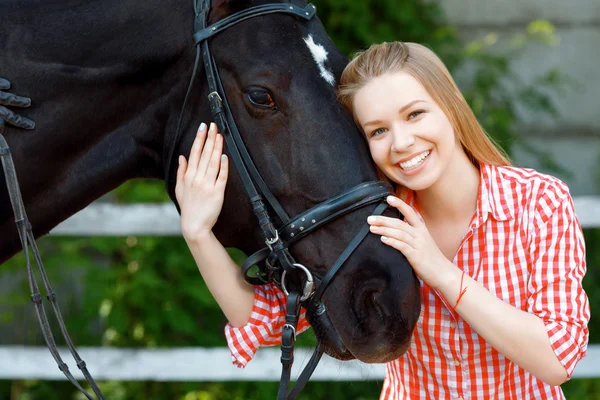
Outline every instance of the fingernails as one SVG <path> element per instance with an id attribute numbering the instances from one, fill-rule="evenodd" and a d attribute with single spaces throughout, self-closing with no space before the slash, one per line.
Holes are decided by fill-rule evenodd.
<path id="1" fill-rule="evenodd" d="M 227 156 L 224 154 L 222 154 L 221 157 L 221 161 L 224 162 L 227 160 Z"/>
<path id="2" fill-rule="evenodd" d="M 367 218 L 367 222 L 369 223 L 373 223 L 377 221 L 375 220 L 377 220 L 375 216 L 370 216 Z"/>
<path id="3" fill-rule="evenodd" d="M 388 196 L 386 199 L 386 201 L 390 204 L 395 203 L 397 202 L 397 198 L 393 196 Z"/>
<path id="4" fill-rule="evenodd" d="M 203 122 L 200 124 L 199 131 L 204 131 L 206 128 L 207 127 L 205 123 Z"/>
<path id="5" fill-rule="evenodd" d="M 214 130 L 216 126 L 214 122 L 211 122 L 209 130 L 212 131 Z"/>
<path id="6" fill-rule="evenodd" d="M 183 156 L 181 154 L 178 158 L 178 163 L 181 164 L 183 160 Z"/>
<path id="7" fill-rule="evenodd" d="M 381 241 L 386 242 L 384 241 L 388 241 L 388 237 L 384 236 L 381 236 Z"/>

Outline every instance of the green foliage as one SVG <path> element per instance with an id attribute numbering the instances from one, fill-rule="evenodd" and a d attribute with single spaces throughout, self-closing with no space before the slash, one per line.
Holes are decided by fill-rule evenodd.
<path id="1" fill-rule="evenodd" d="M 336 45 L 343 53 L 348 54 L 377 42 L 399 40 L 417 42 L 429 45 L 434 49 L 442 49 L 444 45 L 449 43 L 453 44 L 457 43 L 454 30 L 441 23 L 442 13 L 440 6 L 435 3 L 411 0 L 366 0 L 360 1 L 314 0 L 319 16 Z"/>
<path id="2" fill-rule="evenodd" d="M 517 145 L 537 158 L 543 167 L 565 177 L 569 174 L 563 169 L 546 153 L 530 145 L 519 131 L 519 112 L 541 119 L 551 120 L 558 117 L 557 110 L 550 97 L 552 92 L 563 92 L 571 89 L 573 83 L 557 70 L 553 69 L 535 77 L 531 82 L 524 81 L 516 72 L 511 62 L 519 57 L 525 45 L 532 42 L 553 45 L 557 40 L 553 26 L 547 21 L 533 21 L 528 26 L 526 31 L 515 35 L 511 38 L 505 38 L 503 50 L 499 49 L 501 41 L 499 35 L 490 32 L 481 39 L 470 42 L 461 51 L 462 55 L 456 69 L 462 91 L 478 119 L 490 136 L 510 154 Z"/>
<path id="3" fill-rule="evenodd" d="M 68 308 L 65 319 L 76 345 L 142 347 L 223 346 L 225 342 L 222 330 L 225 320 L 205 285 L 183 240 L 179 238 L 126 237 L 121 238 L 43 238 L 39 243 L 51 281 L 58 292 L 63 309 Z M 336 45 L 347 54 L 376 42 L 396 40 L 412 41 L 426 44 L 439 54 L 452 72 L 460 76 L 461 89 L 485 128 L 509 153 L 517 143 L 525 147 L 558 172 L 557 167 L 548 156 L 527 145 L 517 130 L 519 107 L 540 116 L 551 117 L 557 115 L 548 93 L 565 90 L 570 83 L 557 71 L 552 71 L 529 83 L 522 82 L 512 70 L 511 60 L 518 56 L 524 45 L 533 40 L 549 45 L 556 43 L 554 27 L 546 21 L 533 21 L 524 32 L 512 38 L 510 48 L 497 52 L 499 37 L 492 33 L 477 41 L 465 44 L 459 39 L 455 28 L 446 24 L 438 3 L 415 0 L 316 0 L 319 15 Z M 277 390 L 276 383 L 248 382 L 223 383 L 101 382 L 101 388 L 110 400 L 159 399 L 193 400 L 248 399 L 273 399 Z M 26 277 L 22 272 L 24 263 L 22 254 L 2 265 L 2 274 L 18 276 L 12 292 L 0 294 L 0 327 L 14 326 L 22 309 L 33 314 Z M 41 399 L 84 399 L 69 383 L 44 381 L 0 381 L 0 399 L 36 400 Z M 300 399 L 378 399 L 381 382 L 366 382 L 310 382 Z M 134 181 L 123 185 L 107 196 L 116 202 L 160 202 L 169 200 L 162 182 Z M 584 283 L 590 298 L 592 310 L 600 310 L 600 271 L 596 267 L 600 265 L 600 230 L 585 230 L 590 269 Z M 563 385 L 568 399 L 600 399 L 600 379 L 578 379 Z M 15 325 L 14 334 L 22 344 L 43 345 L 40 335 L 31 329 L 22 331 Z M 600 326 L 592 319 L 591 342 L 600 343 Z M 315 345 L 310 335 L 301 335 L 301 345 Z M 241 259 L 240 252 L 231 252 L 237 259 Z M 79 290 L 69 290 L 75 282 Z"/>

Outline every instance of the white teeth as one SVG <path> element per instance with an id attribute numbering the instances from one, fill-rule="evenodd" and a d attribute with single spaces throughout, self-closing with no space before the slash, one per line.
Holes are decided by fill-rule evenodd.
<path id="1" fill-rule="evenodd" d="M 401 163 L 400 162 L 400 167 L 404 170 L 408 170 L 413 169 L 420 165 L 424 160 L 430 153 L 430 151 L 426 151 L 416 156 L 412 159 L 408 161 Z"/>

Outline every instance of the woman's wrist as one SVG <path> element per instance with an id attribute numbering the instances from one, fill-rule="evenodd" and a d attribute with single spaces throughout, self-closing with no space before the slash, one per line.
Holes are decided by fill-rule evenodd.
<path id="1" fill-rule="evenodd" d="M 440 266 L 440 272 L 437 276 L 437 279 L 428 286 L 430 286 L 445 295 L 453 293 L 455 291 L 460 291 L 459 288 L 463 271 L 456 266 L 447 259 L 443 266 Z"/>
<path id="2" fill-rule="evenodd" d="M 214 234 L 213 234 L 212 230 L 199 230 L 201 231 L 190 232 L 186 232 L 182 231 L 183 236 L 185 240 L 188 244 L 193 244 L 200 245 L 214 238 Z"/>

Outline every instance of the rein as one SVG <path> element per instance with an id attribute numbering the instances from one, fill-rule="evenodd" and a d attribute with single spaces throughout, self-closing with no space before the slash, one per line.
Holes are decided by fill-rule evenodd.
<path id="1" fill-rule="evenodd" d="M 56 295 L 51 287 L 37 247 L 30 223 L 25 210 L 10 149 L 2 133 L 4 128 L 2 121 L 0 121 L 0 158 L 4 172 L 5 178 L 19 236 L 26 260 L 32 302 L 35 304 L 36 313 L 44 339 L 50 352 L 61 370 L 70 382 L 90 400 L 95 400 L 92 396 L 84 390 L 71 373 L 68 366 L 62 359 L 57 348 L 42 301 L 37 281 L 31 262 L 29 251 L 30 245 L 48 298 L 51 304 L 54 314 L 66 343 L 78 367 L 96 395 L 101 400 L 105 399 L 93 378 L 87 369 L 86 364 L 80 357 L 76 350 L 65 325 L 56 299 Z"/>

